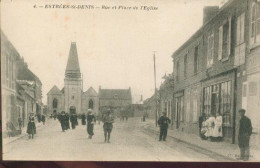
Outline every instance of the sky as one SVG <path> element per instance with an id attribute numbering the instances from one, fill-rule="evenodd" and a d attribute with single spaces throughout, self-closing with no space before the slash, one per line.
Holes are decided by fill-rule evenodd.
<path id="1" fill-rule="evenodd" d="M 91 85 L 97 92 L 99 87 L 111 89 L 127 89 L 131 86 L 132 95 L 143 95 L 144 99 L 149 98 L 154 92 L 154 78 L 153 51 L 156 51 L 156 83 L 158 88 L 163 80 L 162 77 L 173 72 L 173 63 L 172 54 L 202 26 L 204 6 L 221 5 L 222 0 L 108 0 L 10 0 L 2 0 L 1 5 L 1 28 L 8 38 L 28 64 L 29 69 L 39 77 L 42 83 L 43 103 L 46 103 L 47 97 L 47 92 L 55 85 L 61 90 L 64 85 L 65 70 L 71 42 L 76 42 L 81 71 L 83 74 L 83 90 L 86 91 Z M 89 9 L 67 9 L 39 8 L 48 4 L 91 5 L 101 8 Z M 152 6 L 158 8 L 158 10 L 125 10 L 101 9 L 102 5 L 110 6 L 110 7 L 122 5 L 128 7 Z M 35 4 L 37 8 L 33 8 Z"/>

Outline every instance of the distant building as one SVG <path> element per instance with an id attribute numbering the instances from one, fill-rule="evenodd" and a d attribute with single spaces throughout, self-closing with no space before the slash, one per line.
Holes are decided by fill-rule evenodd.
<path id="1" fill-rule="evenodd" d="M 99 89 L 99 108 L 101 112 L 103 112 L 108 108 L 112 108 L 112 111 L 113 109 L 115 115 L 120 116 L 120 111 L 125 107 L 132 104 L 131 88 L 127 89 L 101 89 L 101 86 Z"/>

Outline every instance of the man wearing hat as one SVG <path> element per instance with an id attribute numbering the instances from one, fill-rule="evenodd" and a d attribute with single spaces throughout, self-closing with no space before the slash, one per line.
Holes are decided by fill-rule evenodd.
<path id="1" fill-rule="evenodd" d="M 240 120 L 239 131 L 238 140 L 240 151 L 240 158 L 238 158 L 238 160 L 242 160 L 246 161 L 249 160 L 249 154 L 250 156 L 249 149 L 249 145 L 250 137 L 252 133 L 252 129 L 251 120 L 247 117 L 245 116 L 245 112 L 247 112 L 243 109 L 240 109 L 239 112 L 241 118 Z"/>
<path id="2" fill-rule="evenodd" d="M 161 113 L 164 114 L 159 118 L 158 123 L 159 127 L 160 125 L 160 132 L 159 141 L 166 141 L 168 126 L 171 121 L 166 115 L 166 112 Z"/>

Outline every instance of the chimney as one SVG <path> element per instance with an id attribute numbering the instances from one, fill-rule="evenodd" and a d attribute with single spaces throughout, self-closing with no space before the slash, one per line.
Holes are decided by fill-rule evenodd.
<path id="1" fill-rule="evenodd" d="M 207 6 L 203 8 L 203 25 L 213 18 L 218 12 L 219 11 L 219 7 L 217 6 Z"/>

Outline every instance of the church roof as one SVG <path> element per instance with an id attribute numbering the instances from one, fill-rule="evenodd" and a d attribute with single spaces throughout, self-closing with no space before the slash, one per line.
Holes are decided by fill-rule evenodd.
<path id="1" fill-rule="evenodd" d="M 54 85 L 51 90 L 47 93 L 47 95 L 52 94 L 61 94 L 61 92 L 57 86 L 55 85 Z"/>
<path id="2" fill-rule="evenodd" d="M 91 87 L 84 93 L 87 94 L 89 96 L 98 96 L 98 95 L 94 88 L 92 87 Z"/>
<path id="3" fill-rule="evenodd" d="M 69 55 L 69 56 L 66 68 L 66 73 L 67 71 L 80 72 L 80 68 L 79 64 L 78 55 L 77 51 L 76 42 L 71 42 L 70 50 Z"/>
<path id="4" fill-rule="evenodd" d="M 131 100 L 131 90 L 129 89 L 100 89 L 99 92 L 99 98 L 102 99 L 116 99 L 127 100 Z"/>

